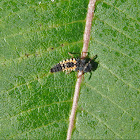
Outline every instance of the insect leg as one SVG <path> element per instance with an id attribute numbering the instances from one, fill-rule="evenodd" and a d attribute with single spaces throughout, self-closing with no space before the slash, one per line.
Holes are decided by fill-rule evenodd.
<path id="1" fill-rule="evenodd" d="M 66 74 L 72 73 L 71 72 L 71 71 L 67 71 Z"/>
<path id="2" fill-rule="evenodd" d="M 91 71 L 90 74 L 89 81 L 91 79 L 92 73 Z"/>
<path id="3" fill-rule="evenodd" d="M 68 53 L 73 59 L 73 54 L 81 54 L 79 53 L 72 53 L 68 52 Z"/>
<path id="4" fill-rule="evenodd" d="M 73 54 L 79 54 L 80 56 L 80 53 L 72 53 L 68 52 L 68 53 L 73 59 Z M 90 53 L 88 52 L 82 52 L 82 54 L 85 53 Z M 83 59 L 85 58 L 80 58 Z"/>
<path id="5" fill-rule="evenodd" d="M 98 57 L 97 56 L 96 54 L 93 58 L 92 57 L 90 61 L 93 60 L 94 60 Z"/>

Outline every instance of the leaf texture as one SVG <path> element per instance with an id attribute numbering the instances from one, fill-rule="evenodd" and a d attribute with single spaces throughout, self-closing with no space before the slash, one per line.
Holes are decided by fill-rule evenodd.
<path id="1" fill-rule="evenodd" d="M 96 54 L 98 55 L 98 59 L 99 65 L 96 71 L 94 71 L 90 80 L 88 78 L 90 74 L 85 74 L 85 80 L 84 80 L 79 101 L 79 106 L 76 119 L 76 124 L 75 131 L 73 135 L 73 139 L 77 138 L 78 139 L 139 139 L 140 137 L 139 133 L 140 127 L 140 119 L 139 104 L 140 98 L 139 94 L 140 90 L 140 76 L 139 72 L 140 66 L 140 56 L 139 45 L 140 47 L 139 34 L 140 26 L 138 6 L 138 1 L 126 0 L 128 1 L 119 1 L 107 0 L 105 1 L 100 1 L 96 3 L 95 13 L 91 33 L 91 37 L 89 49 L 92 57 Z"/>
<path id="2" fill-rule="evenodd" d="M 1 32 L 0 37 L 0 81 L 1 103 L 1 133 L 0 135 L 1 139 L 65 139 L 68 127 L 70 109 L 71 109 L 73 95 L 76 78 L 75 72 L 66 76 L 63 72 L 52 74 L 49 72 L 51 67 L 52 67 L 60 61 L 69 57 L 68 52 L 77 52 L 79 53 L 82 47 L 83 34 L 84 30 L 86 13 L 87 9 L 88 1 L 63 1 L 65 0 L 53 1 L 49 0 L 45 1 L 15 1 L 17 0 L 10 1 L 0 1 L 1 13 L 1 19 L 0 28 Z"/>
<path id="3" fill-rule="evenodd" d="M 89 0 L 69 1 L 60 0 L 32 1 L 19 1 L 15 0 L 11 1 L 6 0 L 0 2 L 0 51 L 0 74 L 1 109 L 1 139 L 66 139 L 70 113 L 76 79 L 76 73 L 72 73 L 67 75 L 61 72 L 52 74 L 49 72 L 50 68 L 62 60 L 69 58 L 68 52 L 80 53 L 83 45 L 83 37 L 86 15 Z M 89 50 L 91 57 L 97 54 L 98 68 L 93 72 L 90 81 L 89 78 L 90 73 L 86 73 L 82 84 L 76 119 L 72 139 L 140 139 L 139 132 L 140 126 L 139 115 L 139 93 L 140 89 L 139 84 L 140 82 L 139 69 L 139 49 L 140 43 L 138 33 L 140 25 L 138 7 L 139 3 L 135 0 L 120 0 L 116 1 L 112 0 L 106 0 L 96 2 L 95 14 L 92 25 L 91 36 Z"/>

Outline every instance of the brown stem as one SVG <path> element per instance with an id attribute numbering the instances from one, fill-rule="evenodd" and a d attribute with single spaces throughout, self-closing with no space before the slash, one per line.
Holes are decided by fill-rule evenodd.
<path id="1" fill-rule="evenodd" d="M 88 51 L 88 46 L 90 38 L 90 33 L 92 22 L 93 16 L 95 5 L 96 0 L 90 0 L 88 6 L 88 10 L 86 19 L 86 23 L 84 35 L 83 50 L 82 48 L 81 58 L 85 58 L 87 54 L 86 52 Z M 72 109 L 71 114 L 69 120 L 69 126 L 67 134 L 67 140 L 70 140 L 71 138 L 71 136 L 74 124 L 75 116 L 78 102 L 79 96 L 80 87 L 82 80 L 82 76 L 83 72 L 78 72 L 77 81 L 76 83 L 74 95 Z"/>

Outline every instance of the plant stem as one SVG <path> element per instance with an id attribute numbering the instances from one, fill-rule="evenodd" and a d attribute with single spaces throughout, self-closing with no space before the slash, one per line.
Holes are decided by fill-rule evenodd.
<path id="1" fill-rule="evenodd" d="M 90 38 L 90 34 L 92 22 L 94 10 L 95 8 L 95 4 L 96 0 L 90 0 L 88 6 L 88 10 L 86 19 L 86 23 L 83 42 L 83 47 L 81 55 L 81 58 L 85 58 L 87 55 L 88 50 L 88 46 Z M 79 99 L 80 85 L 81 85 L 83 72 L 78 72 L 77 81 L 75 86 L 75 90 L 74 95 L 72 109 L 71 114 L 69 120 L 69 126 L 67 134 L 67 140 L 70 140 L 71 138 L 71 136 L 74 124 L 75 116 L 77 108 L 78 100 Z"/>

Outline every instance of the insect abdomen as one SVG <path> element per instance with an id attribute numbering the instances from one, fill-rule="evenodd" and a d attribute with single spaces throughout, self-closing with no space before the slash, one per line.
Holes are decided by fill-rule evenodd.
<path id="1" fill-rule="evenodd" d="M 62 71 L 62 67 L 60 63 L 58 64 L 52 68 L 51 68 L 50 72 L 52 73 L 60 71 Z"/>
<path id="2" fill-rule="evenodd" d="M 70 59 L 64 60 L 63 61 L 59 63 L 55 66 L 52 68 L 51 68 L 50 72 L 52 73 L 60 71 L 73 71 L 77 68 L 76 67 L 77 60 L 74 58 Z"/>

